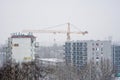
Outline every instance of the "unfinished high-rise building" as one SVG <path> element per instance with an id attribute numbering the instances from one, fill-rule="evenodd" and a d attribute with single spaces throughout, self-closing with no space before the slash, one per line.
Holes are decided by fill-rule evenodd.
<path id="1" fill-rule="evenodd" d="M 112 46 L 113 58 L 113 67 L 115 74 L 116 77 L 120 77 L 120 45 L 119 44 L 115 44 Z"/>
<path id="2" fill-rule="evenodd" d="M 18 62 L 22 63 L 20 62 L 25 62 L 32 61 L 34 58 L 35 51 L 36 37 L 34 36 L 30 33 L 26 35 L 21 33 L 14 33 L 14 35 L 13 33 L 9 39 L 8 40 L 9 45 L 8 43 L 10 49 L 11 50 L 9 50 L 11 54 L 12 61 Z"/>
<path id="3" fill-rule="evenodd" d="M 93 62 L 95 64 L 100 65 L 101 61 L 104 60 L 102 61 L 106 60 L 112 63 L 112 59 L 111 46 L 111 41 L 104 41 L 96 40 L 98 41 L 90 40 L 84 40 L 82 41 L 69 41 L 65 42 L 65 56 L 66 64 L 69 64 L 74 66 L 78 68 L 79 69 L 83 67 L 85 65 L 91 62 Z"/>

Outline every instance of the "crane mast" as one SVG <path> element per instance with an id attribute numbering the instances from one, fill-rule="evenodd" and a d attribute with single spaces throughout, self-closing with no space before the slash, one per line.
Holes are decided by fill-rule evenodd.
<path id="1" fill-rule="evenodd" d="M 68 24 L 67 36 L 67 40 L 70 41 L 70 23 L 66 23 Z"/>

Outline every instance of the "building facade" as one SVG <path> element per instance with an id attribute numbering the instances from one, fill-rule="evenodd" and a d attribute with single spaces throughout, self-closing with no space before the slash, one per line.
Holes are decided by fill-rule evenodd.
<path id="1" fill-rule="evenodd" d="M 0 69 L 6 61 L 6 54 L 2 52 L 0 52 Z"/>
<path id="2" fill-rule="evenodd" d="M 70 64 L 79 68 L 81 68 L 86 64 L 90 63 L 91 61 L 98 65 L 101 63 L 101 60 L 110 60 L 108 61 L 112 63 L 112 59 L 111 46 L 111 41 L 103 41 L 97 40 L 99 41 L 89 40 L 85 40 L 83 41 L 69 41 L 65 43 L 65 59 L 67 64 Z"/>
<path id="3" fill-rule="evenodd" d="M 112 46 L 113 54 L 113 66 L 116 76 L 119 76 L 120 78 L 120 45 L 114 45 Z"/>
<path id="4" fill-rule="evenodd" d="M 8 46 L 5 44 L 1 46 L 0 47 L 0 67 L 1 67 L 6 63 L 8 59 L 7 54 L 7 50 Z"/>
<path id="5" fill-rule="evenodd" d="M 35 49 L 35 45 L 36 37 L 31 34 L 30 33 L 26 35 L 21 33 L 14 33 L 16 34 L 12 34 L 12 35 L 8 40 L 9 50 L 11 54 L 12 60 L 16 62 L 21 62 L 19 63 L 23 62 L 30 61 L 34 59 L 34 57 L 35 51 L 34 53 Z"/>

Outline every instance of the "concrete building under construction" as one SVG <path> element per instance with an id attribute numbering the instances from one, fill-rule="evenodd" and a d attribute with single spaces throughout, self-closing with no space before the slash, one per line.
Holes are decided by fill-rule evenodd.
<path id="1" fill-rule="evenodd" d="M 36 41 L 36 37 L 34 36 L 30 33 L 26 35 L 21 33 L 13 33 L 9 39 L 8 40 L 8 44 L 10 49 L 9 50 L 11 54 L 12 60 L 16 62 L 21 62 L 19 63 L 24 62 L 32 61 L 34 59 L 35 49 Z"/>
<path id="2" fill-rule="evenodd" d="M 96 40 L 98 41 L 90 40 L 84 40 L 82 41 L 69 41 L 65 43 L 65 59 L 67 64 L 70 64 L 79 68 L 81 68 L 86 64 L 91 62 L 91 61 L 95 64 L 100 65 L 102 59 L 103 60 L 109 60 L 109 63 L 110 61 L 112 66 L 112 58 L 111 45 L 111 41 L 104 41 Z"/>

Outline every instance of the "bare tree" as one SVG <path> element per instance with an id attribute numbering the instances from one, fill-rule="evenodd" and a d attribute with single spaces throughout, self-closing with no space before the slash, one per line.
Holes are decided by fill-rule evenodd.
<path id="1" fill-rule="evenodd" d="M 89 61 L 91 62 L 85 65 L 81 68 L 80 69 L 72 66 L 63 66 L 57 70 L 56 70 L 58 73 L 59 79 L 57 80 L 110 80 L 113 73 L 111 62 L 108 60 L 100 60 L 102 61 L 98 63 L 98 64 L 92 61 Z"/>
<path id="2" fill-rule="evenodd" d="M 91 62 L 87 64 L 81 68 L 80 69 L 76 67 L 75 66 L 58 64 L 57 66 L 46 66 L 36 65 L 36 62 L 35 61 L 31 62 L 24 63 L 20 64 L 16 63 L 12 63 L 10 62 L 5 64 L 0 70 L 0 80 L 45 80 L 43 79 L 50 80 L 110 80 L 112 73 L 112 68 L 110 64 L 110 61 L 108 60 L 103 60 L 105 61 L 101 61 L 100 64 L 96 64 L 93 62 Z"/>
<path id="3" fill-rule="evenodd" d="M 108 60 L 104 60 L 106 59 L 102 60 L 98 63 L 97 64 L 93 62 L 90 63 L 91 67 L 90 68 L 91 72 L 90 70 L 91 80 L 110 80 L 111 77 L 113 73 L 111 62 Z"/>
<path id="4" fill-rule="evenodd" d="M 101 75 L 101 80 L 110 80 L 111 77 L 113 73 L 113 69 L 111 65 L 111 62 L 108 60 L 102 60 L 101 63 L 100 67 L 102 76 Z"/>
<path id="5" fill-rule="evenodd" d="M 51 73 L 52 75 L 53 69 L 52 68 L 44 67 L 37 66 L 36 67 L 35 62 L 28 62 L 26 63 L 19 64 L 17 63 L 6 63 L 0 70 L 0 80 L 39 80 L 39 78 L 43 78 L 42 79 L 46 77 L 44 76 L 48 76 L 46 75 Z"/>

